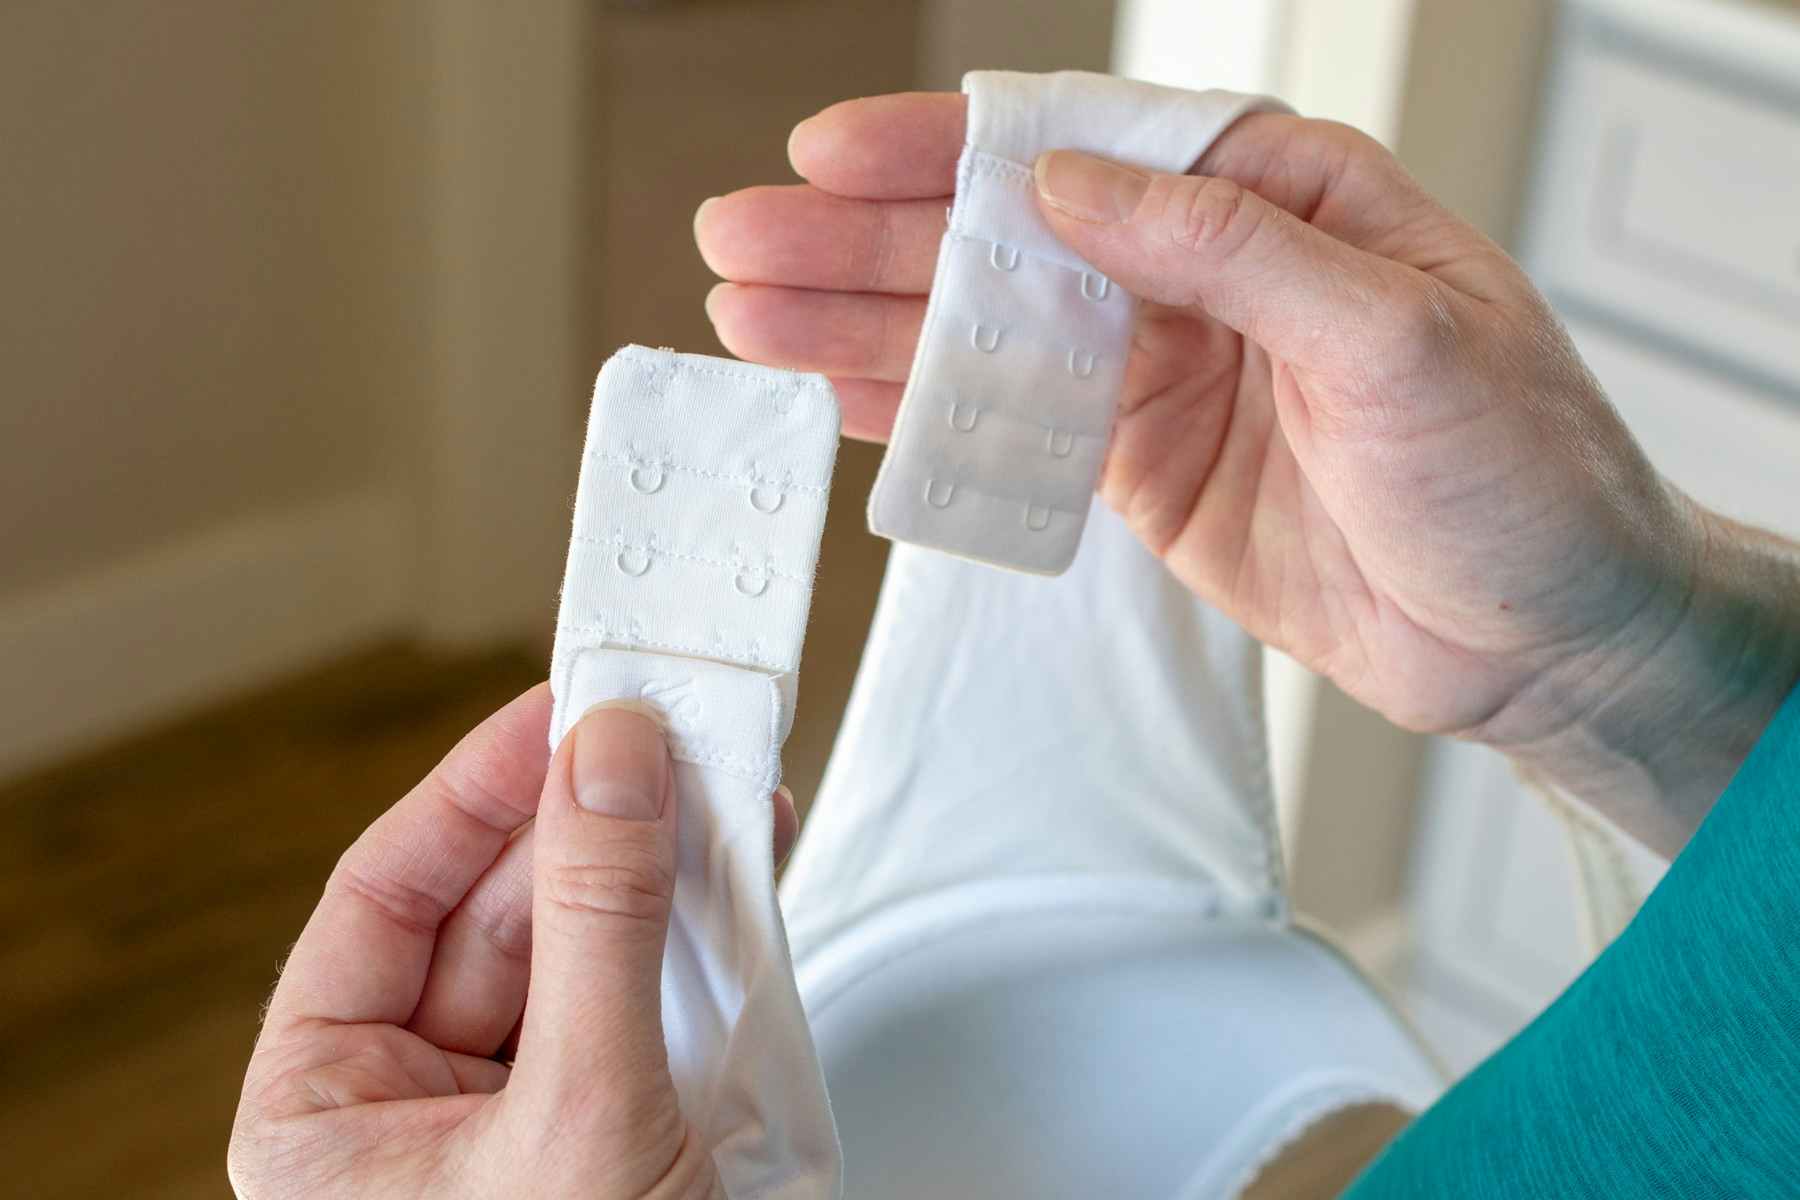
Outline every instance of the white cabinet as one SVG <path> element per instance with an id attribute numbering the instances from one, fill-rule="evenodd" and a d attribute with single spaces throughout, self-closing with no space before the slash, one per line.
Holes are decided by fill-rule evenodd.
<path id="1" fill-rule="evenodd" d="M 1531 198 L 1522 225 L 1524 263 L 1569 323 L 1580 350 L 1657 466 L 1700 501 L 1744 521 L 1800 536 L 1800 18 L 1771 9 L 1670 0 L 1568 4 L 1553 48 Z M 1471 1066 L 1559 993 L 1592 956 L 1583 936 L 1576 862 L 1561 820 L 1523 790 L 1502 758 L 1477 748 L 1440 742 L 1432 747 L 1424 774 L 1408 906 L 1414 945 L 1402 986 L 1414 1013 L 1455 1070 Z M 1656 857 L 1621 840 L 1616 853 L 1637 888 L 1647 890 L 1661 873 Z"/>

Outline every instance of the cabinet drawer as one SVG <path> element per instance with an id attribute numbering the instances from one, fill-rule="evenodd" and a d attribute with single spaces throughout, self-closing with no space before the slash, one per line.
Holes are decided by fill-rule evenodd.
<path id="1" fill-rule="evenodd" d="M 1800 403 L 1709 372 L 1653 348 L 1575 319 L 1569 327 L 1578 349 L 1657 468 L 1700 503 L 1742 521 L 1800 539 Z"/>
<path id="2" fill-rule="evenodd" d="M 1704 59 L 1594 32 L 1575 39 L 1558 67 L 1534 202 L 1527 223 L 1527 258 L 1540 282 L 1563 307 L 1643 329 L 1695 350 L 1741 362 L 1757 373 L 1800 384 L 1800 76 L 1763 85 L 1739 65 L 1711 67 Z"/>

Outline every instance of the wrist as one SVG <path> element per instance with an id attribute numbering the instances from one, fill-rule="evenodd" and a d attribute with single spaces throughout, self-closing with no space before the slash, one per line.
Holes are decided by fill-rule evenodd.
<path id="1" fill-rule="evenodd" d="M 1800 678 L 1800 545 L 1719 517 L 1682 498 L 1686 518 L 1664 570 L 1631 620 L 1592 654 L 1574 656 L 1541 687 L 1543 702 L 1563 717 L 1548 735 L 1501 749 L 1593 806 L 1652 847 L 1671 856 L 1686 843 Z"/>

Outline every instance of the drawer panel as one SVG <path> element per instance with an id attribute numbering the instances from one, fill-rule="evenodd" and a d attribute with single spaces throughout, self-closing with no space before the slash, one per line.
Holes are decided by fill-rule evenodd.
<path id="1" fill-rule="evenodd" d="M 1564 49 L 1547 99 L 1544 147 L 1524 230 L 1526 264 L 1560 307 L 1609 319 L 1713 356 L 1739 361 L 1753 372 L 1800 386 L 1800 72 L 1784 83 L 1759 84 L 1739 65 L 1710 67 L 1704 60 L 1589 30 Z"/>
<path id="2" fill-rule="evenodd" d="M 1738 383 L 1592 325 L 1574 320 L 1570 326 L 1576 345 L 1654 464 L 1697 501 L 1736 519 L 1800 539 L 1800 402 Z"/>

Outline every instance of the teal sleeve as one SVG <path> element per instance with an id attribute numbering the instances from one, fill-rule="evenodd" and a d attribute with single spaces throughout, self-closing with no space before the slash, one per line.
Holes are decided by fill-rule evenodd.
<path id="1" fill-rule="evenodd" d="M 1756 1198 L 1800 1196 L 1800 695 L 1791 695 L 1717 804 L 1628 928 L 1552 1006 L 1415 1121 L 1349 1189 L 1347 1200 L 1430 1197 L 1448 1200 L 1566 1198 Z"/>

